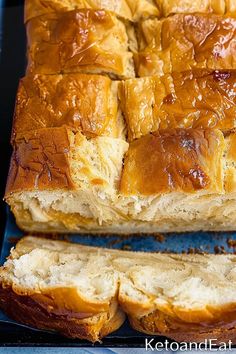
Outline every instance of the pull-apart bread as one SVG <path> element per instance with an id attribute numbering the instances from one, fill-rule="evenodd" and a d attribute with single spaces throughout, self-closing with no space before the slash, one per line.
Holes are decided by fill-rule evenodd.
<path id="1" fill-rule="evenodd" d="M 28 71 L 40 74 L 57 74 L 75 72 L 108 74 L 113 78 L 133 78 L 135 74 L 133 59 L 134 55 L 137 76 L 161 75 L 174 72 L 178 72 L 200 68 L 205 68 L 213 70 L 224 69 L 236 69 L 235 51 L 236 18 L 223 15 L 204 13 L 181 13 L 162 19 L 155 16 L 150 16 L 146 19 L 140 21 L 135 25 L 116 16 L 114 12 L 100 9 L 82 8 L 63 12 L 50 12 L 33 18 L 27 22 L 28 52 Z"/>
<path id="2" fill-rule="evenodd" d="M 128 136 L 130 141 L 149 133 L 160 129 L 181 128 L 195 128 L 199 129 L 212 128 L 217 128 L 225 132 L 236 127 L 236 73 L 234 70 L 214 71 L 200 69 L 180 73 L 176 72 L 162 76 L 155 76 L 131 79 L 123 81 L 120 87 L 120 100 L 124 116 L 127 122 Z"/>
<path id="3" fill-rule="evenodd" d="M 56 330 L 70 337 L 87 339 L 94 342 L 120 327 L 127 313 L 132 328 L 153 335 L 164 335 L 179 341 L 200 341 L 214 337 L 220 342 L 230 340 L 236 343 L 236 255 L 184 255 L 132 252 L 94 248 L 59 241 L 55 241 L 33 237 L 26 237 L 19 242 L 0 271 L 0 306 L 10 316 L 20 322 L 42 329 Z"/>
<path id="4" fill-rule="evenodd" d="M 206 69 L 215 70 L 236 69 L 236 48 L 235 44 L 236 38 L 236 18 L 210 14 L 177 14 L 164 19 L 151 18 L 139 22 L 138 29 L 138 42 L 139 46 L 138 51 L 135 55 L 136 68 L 138 76 L 162 75 L 174 72 L 180 72 L 195 69 Z"/>
<path id="5" fill-rule="evenodd" d="M 236 136 L 235 132 L 229 132 L 224 136 L 220 130 L 208 129 L 176 129 L 160 131 L 146 135 L 128 144 L 124 139 L 105 136 L 88 138 L 79 131 L 75 132 L 64 125 L 63 127 L 34 130 L 16 135 L 6 193 L 6 199 L 15 214 L 18 225 L 28 231 L 107 232 L 131 233 L 136 232 L 157 232 L 203 230 L 232 230 L 236 227 L 235 206 L 236 156 L 235 152 Z"/>
<path id="6" fill-rule="evenodd" d="M 21 81 L 18 89 L 11 141 L 13 150 L 5 198 L 16 218 L 17 224 L 26 231 L 51 232 L 119 233 L 124 234 L 148 232 L 175 232 L 205 230 L 212 231 L 227 231 L 236 229 L 236 135 L 235 131 L 236 75 L 236 31 L 235 2 L 230 0 L 131 0 L 29 0 L 24 4 L 28 43 L 28 61 L 27 74 Z"/>
<path id="7" fill-rule="evenodd" d="M 133 57 L 132 53 L 129 49 L 129 41 L 128 34 L 132 29 L 128 22 L 123 22 L 116 17 L 114 13 L 103 10 L 82 9 L 73 11 L 58 13 L 50 13 L 34 18 L 27 23 L 28 51 L 28 72 L 33 72 L 39 74 L 57 74 L 74 72 L 91 73 L 104 73 L 114 77 L 124 78 L 135 76 L 134 72 Z"/>
<path id="8" fill-rule="evenodd" d="M 65 125 L 71 127 L 74 131 L 79 130 L 88 137 L 103 136 L 110 136 L 116 138 L 122 137 L 125 138 L 125 127 L 119 107 L 117 94 L 118 82 L 110 80 L 107 76 L 95 75 L 75 74 L 53 75 L 29 75 L 20 80 L 16 101 L 15 112 L 12 133 L 12 141 L 14 141 L 16 134 L 22 133 L 43 128 L 58 127 Z"/>

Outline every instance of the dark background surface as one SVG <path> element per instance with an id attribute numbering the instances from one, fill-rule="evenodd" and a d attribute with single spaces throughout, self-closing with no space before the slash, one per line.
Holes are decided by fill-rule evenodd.
<path id="1" fill-rule="evenodd" d="M 1 168 L 0 173 L 0 194 L 1 198 L 0 205 L 0 239 L 1 241 L 5 225 L 5 205 L 2 201 L 4 193 L 6 180 L 8 169 L 11 150 L 9 140 L 11 129 L 11 124 L 14 108 L 15 96 L 18 84 L 19 78 L 24 75 L 25 63 L 25 30 L 23 20 L 23 1 L 16 1 L 12 0 L 4 2 L 0 0 L 1 7 L 0 8 L 0 164 Z"/>

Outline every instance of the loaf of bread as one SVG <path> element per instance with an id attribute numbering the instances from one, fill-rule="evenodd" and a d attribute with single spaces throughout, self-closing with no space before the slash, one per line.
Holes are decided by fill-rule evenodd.
<path id="1" fill-rule="evenodd" d="M 236 135 L 235 131 L 236 77 L 236 24 L 234 2 L 230 0 L 110 0 L 28 0 L 25 5 L 28 46 L 28 61 L 27 74 L 20 82 L 17 96 L 11 140 L 13 150 L 5 197 L 13 212 L 20 228 L 28 232 L 54 232 L 117 233 L 121 234 L 142 233 L 200 231 L 228 231 L 236 229 Z"/>
<path id="2" fill-rule="evenodd" d="M 138 76 L 162 75 L 174 72 L 180 72 L 195 69 L 210 69 L 214 70 L 227 69 L 236 69 L 235 41 L 236 37 L 236 18 L 210 14 L 178 14 L 161 20 L 156 18 L 140 21 L 138 27 L 138 37 L 139 51 L 135 55 L 136 66 Z"/>
<path id="3" fill-rule="evenodd" d="M 220 130 L 212 129 L 176 129 L 160 131 L 144 136 L 128 144 L 124 139 L 102 136 L 88 138 L 79 131 L 75 132 L 67 126 L 27 131 L 16 136 L 6 192 L 6 199 L 14 213 L 18 224 L 23 230 L 47 232 L 53 231 L 64 232 L 98 232 L 127 233 L 205 230 L 234 230 L 236 226 L 235 206 L 236 176 L 236 157 L 235 153 L 236 137 L 235 132 L 229 132 L 224 136 Z"/>
<path id="4" fill-rule="evenodd" d="M 225 71 L 212 71 L 201 69 L 197 70 L 182 72 L 176 72 L 162 76 L 156 76 L 126 80 L 120 85 L 120 99 L 123 112 L 127 123 L 128 134 L 129 142 L 151 132 L 161 129 L 186 128 L 218 128 L 225 132 L 235 128 L 236 104 L 236 72 L 231 70 Z"/>
<path id="5" fill-rule="evenodd" d="M 129 48 L 129 43 L 128 32 L 131 35 L 132 28 L 128 22 L 123 22 L 116 17 L 113 13 L 103 10 L 81 9 L 72 11 L 59 13 L 50 13 L 34 18 L 27 23 L 28 53 L 28 72 L 33 72 L 39 74 L 58 74 L 72 72 L 95 73 L 105 73 L 113 77 L 125 78 L 134 76 L 133 56 Z M 130 40 L 136 41 L 133 34 Z"/>
<path id="6" fill-rule="evenodd" d="M 88 247 L 61 241 L 55 241 L 33 237 L 25 237 L 17 245 L 0 271 L 0 307 L 11 317 L 20 322 L 42 329 L 56 330 L 69 337 L 87 339 L 94 342 L 122 326 L 126 313 L 133 328 L 139 331 L 153 335 L 164 335 L 178 341 L 193 341 L 200 342 L 206 339 L 215 338 L 219 341 L 231 341 L 236 344 L 236 330 L 235 326 L 236 314 L 236 255 L 185 255 L 129 252 Z"/>

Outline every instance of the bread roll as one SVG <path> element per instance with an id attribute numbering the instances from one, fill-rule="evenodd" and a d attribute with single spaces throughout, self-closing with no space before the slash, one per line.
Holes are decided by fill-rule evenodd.
<path id="1" fill-rule="evenodd" d="M 224 183 L 223 166 L 222 161 L 225 145 L 223 134 L 219 131 L 215 130 L 206 130 L 204 131 L 191 129 L 187 130 L 178 129 L 180 130 L 159 131 L 155 133 L 149 134 L 131 143 L 125 159 L 123 172 L 121 182 L 121 192 L 127 195 L 149 195 L 168 194 L 172 192 L 194 193 L 198 191 L 206 191 L 214 193 L 224 193 Z"/>
<path id="2" fill-rule="evenodd" d="M 223 131 L 227 131 L 236 127 L 235 123 L 236 109 L 236 75 L 235 71 L 210 71 L 201 69 L 185 72 L 168 74 L 161 77 L 157 76 L 141 78 L 137 78 L 123 81 L 120 91 L 120 99 L 125 119 L 126 119 L 129 140 L 131 141 L 151 132 L 160 129 L 187 128 L 205 129 L 206 128 L 217 128 Z"/>
<path id="3" fill-rule="evenodd" d="M 139 22 L 138 34 L 139 52 L 135 56 L 137 72 L 138 76 L 161 75 L 176 72 L 181 72 L 194 69 L 228 70 L 236 68 L 235 52 L 236 22 L 236 18 L 218 15 L 208 14 L 178 14 L 161 20 L 154 18 Z"/>
<path id="4" fill-rule="evenodd" d="M 27 23 L 28 51 L 28 72 L 33 72 L 39 74 L 56 74 L 76 72 L 89 73 L 105 73 L 113 77 L 125 78 L 134 76 L 134 70 L 132 53 L 129 50 L 129 41 L 127 32 L 130 25 L 119 20 L 113 13 L 102 10 L 82 9 L 66 12 L 58 13 L 54 12 L 34 18 Z"/>
<path id="5" fill-rule="evenodd" d="M 124 320 L 124 312 L 128 315 L 131 326 L 139 331 L 153 335 L 163 335 L 179 341 L 200 342 L 207 339 L 215 338 L 218 342 L 230 340 L 236 344 L 236 331 L 235 327 L 236 313 L 236 276 L 235 255 L 187 255 L 129 252 L 88 247 L 65 242 L 33 237 L 25 237 L 17 245 L 0 271 L 0 307 L 11 317 L 20 322 L 42 329 L 56 330 L 69 337 L 87 339 L 94 342 L 120 327 Z"/>
<path id="6" fill-rule="evenodd" d="M 14 121 L 13 125 L 12 140 L 14 141 L 16 134 L 23 133 L 32 130 L 44 128 L 67 126 L 71 127 L 75 131 L 80 131 L 88 137 L 103 136 L 110 136 L 115 138 L 124 137 L 125 126 L 118 106 L 117 91 L 118 82 L 112 81 L 107 77 L 100 75 L 95 75 L 75 74 L 53 75 L 30 75 L 23 78 L 20 82 L 17 95 Z"/>

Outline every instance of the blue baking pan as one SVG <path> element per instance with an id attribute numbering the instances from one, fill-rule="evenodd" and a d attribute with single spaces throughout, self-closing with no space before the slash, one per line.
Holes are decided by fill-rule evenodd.
<path id="1" fill-rule="evenodd" d="M 147 235 L 134 235 L 126 236 L 112 235 L 108 236 L 80 234 L 58 235 L 58 239 L 65 239 L 69 241 L 86 245 L 98 247 L 102 247 L 127 250 L 153 252 L 163 252 L 186 253 L 196 252 L 199 253 L 232 253 L 236 252 L 236 232 L 191 232 L 187 233 L 176 233 Z M 10 250 L 14 245 L 23 235 L 22 231 L 16 225 L 12 214 L 7 208 L 7 221 L 0 259 L 1 265 L 3 263 L 10 252 Z"/>

